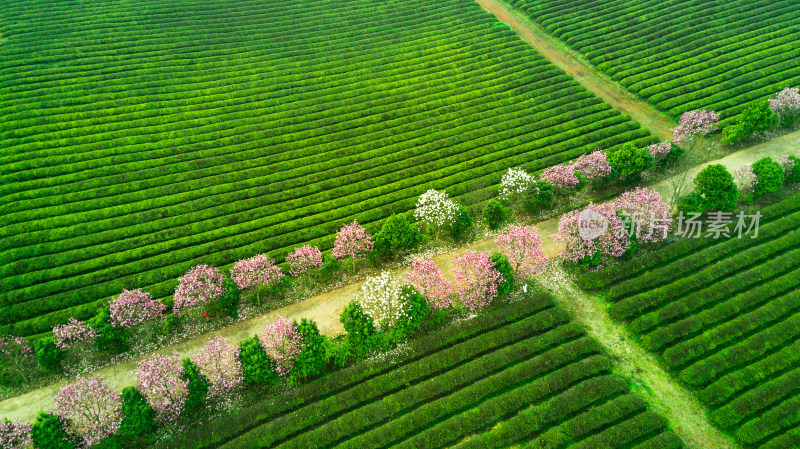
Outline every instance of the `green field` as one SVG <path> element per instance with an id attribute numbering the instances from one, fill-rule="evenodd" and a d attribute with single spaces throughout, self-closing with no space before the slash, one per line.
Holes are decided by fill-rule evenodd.
<path id="1" fill-rule="evenodd" d="M 766 222 L 762 222 L 758 237 L 717 241 L 709 239 L 685 240 L 644 256 L 640 259 L 586 276 L 582 281 L 584 288 L 607 290 L 611 315 L 624 322 L 640 338 L 643 345 L 660 356 L 665 366 L 711 410 L 711 421 L 722 429 L 733 434 L 743 447 L 769 449 L 800 447 L 800 393 L 796 390 L 800 377 L 800 209 L 800 195 L 795 195 L 764 210 Z"/>
<path id="2" fill-rule="evenodd" d="M 178 277 L 195 264 L 226 265 L 263 251 L 280 259 L 294 247 L 308 241 L 329 249 L 334 232 L 347 220 L 375 224 L 393 212 L 409 211 L 418 195 L 430 188 L 445 188 L 455 196 L 495 182 L 508 167 L 519 166 L 535 171 L 597 148 L 610 148 L 627 141 L 649 142 L 648 133 L 577 84 L 470 1 L 290 1 L 27 1 L 6 1 L 0 11 L 0 172 L 1 176 L 0 286 L 0 330 L 22 335 L 40 334 L 73 316 L 84 320 L 94 313 L 97 301 L 117 294 L 124 288 L 146 287 L 156 297 L 171 296 Z"/>
<path id="3" fill-rule="evenodd" d="M 792 0 L 737 0 L 727 1 L 705 0 L 692 1 L 684 0 L 655 1 L 631 0 L 606 1 L 592 0 L 506 0 L 512 5 L 579 52 L 614 80 L 675 117 L 689 110 L 704 108 L 719 111 L 724 119 L 735 117 L 748 102 L 770 96 L 783 88 L 800 86 L 800 3 Z"/>
<path id="4" fill-rule="evenodd" d="M 273 397 L 235 414 L 193 430 L 168 445 L 187 449 L 272 447 L 289 448 L 438 448 L 442 447 L 477 448 L 523 447 L 528 448 L 684 448 L 682 443 L 659 415 L 647 410 L 645 402 L 630 391 L 626 380 L 611 372 L 612 363 L 599 346 L 547 296 L 537 296 L 451 326 L 413 342 L 396 355 L 386 354 L 376 361 L 365 362 L 300 387 L 290 393 Z"/>

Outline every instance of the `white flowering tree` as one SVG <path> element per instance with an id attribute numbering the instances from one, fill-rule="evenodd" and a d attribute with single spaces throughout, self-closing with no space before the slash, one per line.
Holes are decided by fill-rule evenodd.
<path id="1" fill-rule="evenodd" d="M 408 299 L 403 293 L 403 283 L 389 272 L 385 270 L 380 275 L 367 277 L 356 300 L 360 307 L 372 320 L 376 327 L 386 326 L 394 327 L 400 319 L 406 317 L 409 308 Z"/>
<path id="2" fill-rule="evenodd" d="M 434 235 L 438 234 L 440 231 L 453 224 L 455 220 L 458 207 L 446 192 L 430 189 L 419 197 L 414 214 L 415 219 L 423 223 L 427 232 Z"/>
<path id="3" fill-rule="evenodd" d="M 502 176 L 500 185 L 499 196 L 502 201 L 512 206 L 518 206 L 531 185 L 535 185 L 536 180 L 535 177 L 529 174 L 524 169 L 515 169 L 509 168 L 507 173 Z"/>

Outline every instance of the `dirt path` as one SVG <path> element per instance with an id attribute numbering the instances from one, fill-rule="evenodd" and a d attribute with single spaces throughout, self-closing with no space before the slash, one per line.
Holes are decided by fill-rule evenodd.
<path id="1" fill-rule="evenodd" d="M 538 52 L 589 90 L 621 112 L 628 115 L 651 133 L 661 139 L 667 140 L 673 138 L 670 129 L 677 125 L 674 121 L 620 86 L 595 68 L 578 53 L 550 35 L 540 26 L 501 1 L 497 0 L 475 0 L 483 9 L 496 16 L 498 20 L 510 26 L 520 37 L 524 41 L 528 43 Z"/>
<path id="2" fill-rule="evenodd" d="M 654 357 L 633 340 L 625 329 L 610 318 L 601 299 L 584 293 L 574 285 L 560 269 L 550 267 L 550 271 L 539 280 L 555 294 L 558 302 L 572 315 L 573 319 L 584 325 L 591 336 L 601 343 L 615 362 L 615 371 L 633 382 L 633 390 L 647 400 L 653 410 L 666 418 L 673 429 L 689 448 L 734 449 L 740 447 L 709 422 L 706 410 L 692 394 L 677 383 L 659 364 Z"/>
<path id="3" fill-rule="evenodd" d="M 157 353 L 168 354 L 177 351 L 184 357 L 189 356 L 199 350 L 207 339 L 216 336 L 225 336 L 235 343 L 260 332 L 266 322 L 280 316 L 296 319 L 303 317 L 315 320 L 323 334 L 334 336 L 344 332 L 338 317 L 346 305 L 360 289 L 361 283 L 355 283 L 282 308 L 261 316 L 240 322 L 182 343 L 161 348 Z M 785 154 L 794 154 L 800 156 L 800 130 L 729 155 L 723 158 L 703 164 L 722 163 L 732 170 L 766 156 L 776 157 Z M 50 410 L 53 406 L 53 397 L 61 386 L 60 382 L 27 393 L 0 401 L 0 418 L 5 417 L 32 420 L 40 410 Z M 141 358 L 136 358 L 120 364 L 100 369 L 95 373 L 102 376 L 112 387 L 119 391 L 126 386 L 134 384 L 133 372 Z M 453 256 L 469 249 L 491 252 L 495 247 L 493 239 L 486 239 L 433 258 L 446 276 L 451 276 Z M 555 257 L 561 249 L 552 239 L 552 234 L 556 232 L 559 216 L 535 224 L 543 240 L 543 250 L 548 257 Z M 668 193 L 670 179 L 648 186 L 658 191 Z M 406 270 L 395 270 L 398 275 Z"/>

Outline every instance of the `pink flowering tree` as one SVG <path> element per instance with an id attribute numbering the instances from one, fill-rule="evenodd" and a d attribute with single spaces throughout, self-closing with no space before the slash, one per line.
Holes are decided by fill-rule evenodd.
<path id="1" fill-rule="evenodd" d="M 374 243 L 366 231 L 355 219 L 352 224 L 344 225 L 337 234 L 332 253 L 333 257 L 340 259 L 347 257 L 351 257 L 352 263 L 352 272 L 355 273 L 356 269 L 356 259 L 366 253 L 372 250 Z"/>
<path id="2" fill-rule="evenodd" d="M 660 143 L 651 145 L 647 147 L 647 151 L 657 160 L 665 158 L 672 150 L 672 145 L 670 141 L 665 141 Z"/>
<path id="3" fill-rule="evenodd" d="M 581 211 L 574 210 L 564 214 L 559 222 L 557 233 L 553 236 L 555 240 L 564 244 L 564 250 L 561 256 L 565 260 L 577 263 L 584 260 L 588 260 L 605 255 L 613 257 L 620 257 L 628 249 L 630 242 L 620 219 L 617 215 L 613 204 L 595 205 L 591 204 Z"/>
<path id="4" fill-rule="evenodd" d="M 751 164 L 745 164 L 735 171 L 733 174 L 734 179 L 739 191 L 740 199 L 743 203 L 753 203 L 755 187 L 759 182 Z"/>
<path id="5" fill-rule="evenodd" d="M 516 226 L 510 226 L 506 233 L 498 235 L 495 239 L 499 252 L 505 256 L 513 268 L 515 279 L 523 279 L 531 277 L 541 272 L 546 264 L 547 260 L 541 248 L 542 242 L 541 238 L 536 229 L 532 227 L 518 225 Z"/>
<path id="6" fill-rule="evenodd" d="M 304 344 L 302 336 L 291 319 L 280 317 L 275 320 L 266 324 L 263 332 L 259 337 L 259 341 L 272 362 L 273 362 L 275 370 L 280 376 L 286 377 L 290 374 L 295 361 L 302 350 Z"/>
<path id="7" fill-rule="evenodd" d="M 424 296 L 431 307 L 438 310 L 446 308 L 451 305 L 451 301 L 452 287 L 448 281 L 443 278 L 441 270 L 436 265 L 432 258 L 414 258 L 412 262 L 412 268 L 410 272 L 406 273 L 406 277 L 413 287 Z"/>
<path id="8" fill-rule="evenodd" d="M 454 257 L 454 267 L 456 300 L 454 305 L 459 309 L 466 309 L 473 313 L 489 304 L 496 298 L 499 286 L 504 280 L 502 275 L 495 267 L 488 253 L 467 250 L 463 255 Z"/>
<path id="9" fill-rule="evenodd" d="M 783 155 L 778 157 L 778 163 L 783 167 L 785 175 L 785 179 L 789 180 L 792 175 L 795 163 L 795 161 L 788 155 Z"/>
<path id="10" fill-rule="evenodd" d="M 190 269 L 184 276 L 180 278 L 179 283 L 174 293 L 174 304 L 173 309 L 175 316 L 180 317 L 186 310 L 196 306 L 214 301 L 221 297 L 226 292 L 223 286 L 224 276 L 219 269 L 208 265 L 199 265 Z"/>
<path id="11" fill-rule="evenodd" d="M 209 396 L 222 396 L 237 387 L 243 380 L 243 375 L 241 363 L 239 359 L 239 346 L 228 344 L 228 339 L 222 336 L 207 340 L 203 348 L 199 353 L 192 357 L 192 361 L 198 366 L 200 373 L 209 380 Z"/>
<path id="12" fill-rule="evenodd" d="M 10 335 L 0 336 L 0 358 L 1 366 L 23 378 L 24 383 L 28 381 L 26 373 L 33 365 L 34 359 L 34 352 L 30 345 L 21 337 L 14 337 Z"/>
<path id="13" fill-rule="evenodd" d="M 260 296 L 262 291 L 270 288 L 278 284 L 285 275 L 279 267 L 275 265 L 274 260 L 266 254 L 260 254 L 251 258 L 238 261 L 231 270 L 231 278 L 240 290 L 250 290 L 255 292 L 258 306 L 260 306 Z"/>
<path id="14" fill-rule="evenodd" d="M 699 110 L 692 110 L 681 115 L 678 126 L 672 129 L 673 137 L 674 141 L 685 148 L 691 150 L 699 139 L 701 137 L 710 134 L 718 129 L 719 116 L 715 111 Z"/>
<path id="15" fill-rule="evenodd" d="M 573 169 L 581 174 L 589 181 L 597 181 L 604 178 L 610 174 L 612 169 L 608 162 L 606 155 L 602 150 L 596 150 L 591 153 L 582 155 L 572 164 Z"/>
<path id="16" fill-rule="evenodd" d="M 79 378 L 76 382 L 62 386 L 60 390 L 55 396 L 56 412 L 67 424 L 67 432 L 82 439 L 88 447 L 92 447 L 103 439 L 114 434 L 118 431 L 123 418 L 121 397 L 106 384 L 100 376 L 90 378 Z"/>
<path id="17" fill-rule="evenodd" d="M 31 436 L 32 425 L 29 423 L 21 421 L 10 421 L 6 419 L 0 423 L 0 448 L 7 449 L 29 449 L 33 447 L 33 442 Z"/>
<path id="18" fill-rule="evenodd" d="M 94 341 L 97 336 L 97 332 L 87 324 L 79 321 L 74 318 L 70 318 L 67 324 L 61 325 L 57 325 L 53 328 L 53 332 L 55 339 L 55 343 L 58 348 L 62 350 L 66 350 L 76 345 L 83 344 L 88 344 Z"/>
<path id="19" fill-rule="evenodd" d="M 182 379 L 183 365 L 177 352 L 173 352 L 173 356 L 167 356 L 156 354 L 151 357 L 140 362 L 134 374 L 137 379 L 137 386 L 148 403 L 156 412 L 158 420 L 165 423 L 175 420 L 181 415 L 189 392 L 188 387 L 189 379 Z"/>
<path id="20" fill-rule="evenodd" d="M 778 115 L 780 116 L 782 123 L 786 126 L 792 126 L 797 118 L 800 114 L 800 89 L 787 87 L 779 92 L 775 97 L 769 99 L 770 108 Z"/>
<path id="21" fill-rule="evenodd" d="M 540 179 L 550 184 L 559 189 L 565 190 L 575 188 L 580 182 L 579 178 L 576 175 L 574 166 L 570 163 L 565 165 L 558 165 L 549 167 L 540 174 Z"/>
<path id="22" fill-rule="evenodd" d="M 658 192 L 649 189 L 636 187 L 638 188 L 624 192 L 613 204 L 618 214 L 622 216 L 623 224 L 628 233 L 629 237 L 635 236 L 637 242 L 646 243 L 663 241 L 667 238 L 672 222 L 671 209 Z"/>
<path id="23" fill-rule="evenodd" d="M 290 263 L 290 274 L 295 277 L 299 277 L 302 276 L 313 269 L 320 269 L 323 265 L 323 258 L 319 247 L 308 245 L 297 248 L 286 257 L 286 261 Z"/>
<path id="24" fill-rule="evenodd" d="M 112 326 L 129 328 L 145 322 L 162 318 L 167 306 L 160 301 L 152 299 L 151 294 L 140 289 L 130 290 L 123 289 L 122 293 L 109 303 L 110 318 Z"/>

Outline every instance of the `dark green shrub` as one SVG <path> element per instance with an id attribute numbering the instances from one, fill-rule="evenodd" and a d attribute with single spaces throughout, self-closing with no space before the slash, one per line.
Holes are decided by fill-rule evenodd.
<path id="1" fill-rule="evenodd" d="M 57 372 L 61 370 L 61 362 L 64 357 L 63 351 L 56 346 L 54 338 L 50 337 L 38 339 L 34 345 L 34 350 L 37 362 L 44 371 L 53 372 Z"/>
<path id="2" fill-rule="evenodd" d="M 415 226 L 410 224 L 405 215 L 392 214 L 382 226 L 380 231 L 375 235 L 374 242 L 374 251 L 380 259 L 389 259 L 393 258 L 401 252 L 413 249 L 423 241 L 424 237 Z"/>
<path id="3" fill-rule="evenodd" d="M 136 387 L 127 387 L 122 390 L 121 396 L 123 401 L 122 410 L 124 418 L 121 423 L 118 433 L 120 435 L 135 437 L 152 432 L 155 426 L 156 411 L 149 405 L 144 397 Z"/>
<path id="4" fill-rule="evenodd" d="M 406 312 L 406 316 L 397 321 L 395 332 L 395 338 L 399 340 L 412 333 L 421 326 L 430 312 L 430 307 L 426 298 L 411 285 L 405 285 L 403 288 L 403 294 L 407 299 L 409 304 Z"/>
<path id="5" fill-rule="evenodd" d="M 317 325 L 313 320 L 302 318 L 300 322 L 295 324 L 299 333 L 302 337 L 304 346 L 294 362 L 291 375 L 294 380 L 304 379 L 318 375 L 322 373 L 328 364 L 327 353 L 327 338 L 319 332 Z"/>
<path id="6" fill-rule="evenodd" d="M 785 177 L 785 182 L 790 183 L 796 183 L 800 182 L 800 158 L 797 157 L 790 154 L 789 158 L 793 165 L 789 175 Z"/>
<path id="7" fill-rule="evenodd" d="M 768 101 L 764 100 L 753 103 L 744 109 L 737 119 L 735 124 L 727 126 L 724 130 L 723 143 L 728 144 L 734 144 L 742 141 L 748 138 L 755 132 L 765 132 L 773 129 L 777 122 L 777 116 L 772 110 Z"/>
<path id="8" fill-rule="evenodd" d="M 490 259 L 496 269 L 500 272 L 503 277 L 503 281 L 498 287 L 496 300 L 501 300 L 513 290 L 514 286 L 513 268 L 504 255 L 494 250 Z"/>
<path id="9" fill-rule="evenodd" d="M 188 380 L 188 393 L 183 412 L 185 414 L 191 413 L 198 409 L 204 402 L 208 393 L 209 383 L 208 379 L 200 373 L 196 364 L 186 357 L 183 361 L 183 370 L 182 377 Z"/>
<path id="10" fill-rule="evenodd" d="M 243 340 L 239 344 L 240 351 L 239 358 L 242 366 L 244 382 L 250 384 L 256 384 L 271 385 L 279 382 L 280 378 L 266 352 L 261 345 L 257 335 Z"/>
<path id="11" fill-rule="evenodd" d="M 690 192 L 690 193 L 680 196 L 677 201 L 677 210 L 686 214 L 695 213 L 699 213 L 703 212 L 704 208 L 704 201 L 702 197 L 699 193 L 694 192 Z"/>
<path id="12" fill-rule="evenodd" d="M 724 165 L 718 164 L 714 164 L 706 167 L 698 174 L 694 181 L 696 187 L 696 191 L 702 198 L 703 210 L 710 211 L 730 211 L 736 208 L 738 200 L 738 190 L 733 178 Z"/>
<path id="13" fill-rule="evenodd" d="M 782 165 L 768 157 L 759 160 L 752 165 L 752 169 L 758 181 L 753 192 L 757 196 L 774 193 L 780 190 L 783 185 L 785 178 L 785 172 Z"/>
<path id="14" fill-rule="evenodd" d="M 163 335 L 167 335 L 172 332 L 179 328 L 181 324 L 181 318 L 177 317 L 172 313 L 168 313 L 165 317 L 163 324 L 161 328 L 161 332 Z"/>
<path id="15" fill-rule="evenodd" d="M 474 220 L 470 213 L 464 206 L 459 204 L 455 217 L 454 222 L 449 226 L 448 231 L 451 238 L 456 241 L 461 241 L 466 240 L 473 226 Z"/>
<path id="16" fill-rule="evenodd" d="M 372 350 L 376 347 L 375 337 L 377 333 L 375 327 L 371 318 L 365 313 L 357 302 L 353 299 L 345 308 L 340 316 L 340 322 L 342 323 L 347 334 L 347 342 L 353 352 L 358 358 L 362 357 L 368 352 Z"/>
<path id="17" fill-rule="evenodd" d="M 75 445 L 71 440 L 65 429 L 63 421 L 57 416 L 43 412 L 40 412 L 35 421 L 32 427 L 31 434 L 34 446 L 38 449 L 74 449 Z"/>
<path id="18" fill-rule="evenodd" d="M 597 251 L 591 256 L 587 256 L 577 261 L 578 266 L 586 268 L 589 267 L 594 267 L 600 264 L 603 255 L 601 251 Z"/>
<path id="19" fill-rule="evenodd" d="M 670 151 L 664 158 L 660 159 L 659 163 L 665 167 L 669 167 L 674 165 L 678 163 L 682 159 L 686 152 L 684 148 L 672 142 Z"/>
<path id="20" fill-rule="evenodd" d="M 323 265 L 316 273 L 318 281 L 324 284 L 332 282 L 337 275 L 341 267 L 340 262 L 329 254 L 323 254 Z"/>
<path id="21" fill-rule="evenodd" d="M 528 188 L 522 200 L 522 204 L 526 211 L 532 214 L 538 213 L 551 207 L 554 199 L 554 187 L 546 182 L 540 181 L 531 184 Z"/>
<path id="22" fill-rule="evenodd" d="M 114 436 L 110 436 L 105 438 L 97 443 L 96 445 L 92 446 L 92 449 L 122 449 L 124 446 L 122 442 L 118 437 Z"/>
<path id="23" fill-rule="evenodd" d="M 653 157 L 646 148 L 637 149 L 634 144 L 629 142 L 625 144 L 620 148 L 609 155 L 608 158 L 609 165 L 615 170 L 622 182 L 630 182 L 636 179 L 641 172 L 654 166 L 655 162 Z"/>
<path id="24" fill-rule="evenodd" d="M 493 230 L 498 228 L 510 218 L 511 210 L 496 200 L 491 200 L 486 206 L 484 210 L 483 217 L 489 228 Z"/>
<path id="25" fill-rule="evenodd" d="M 238 310 L 241 299 L 241 292 L 237 285 L 229 278 L 225 278 L 222 285 L 226 292 L 212 305 L 218 308 L 220 312 L 234 318 L 238 317 Z"/>
<path id="26" fill-rule="evenodd" d="M 100 308 L 95 316 L 86 323 L 98 332 L 95 341 L 98 351 L 102 354 L 118 354 L 128 349 L 129 345 L 130 332 L 127 328 L 121 327 L 115 327 L 111 325 L 108 303 L 106 303 Z"/>

